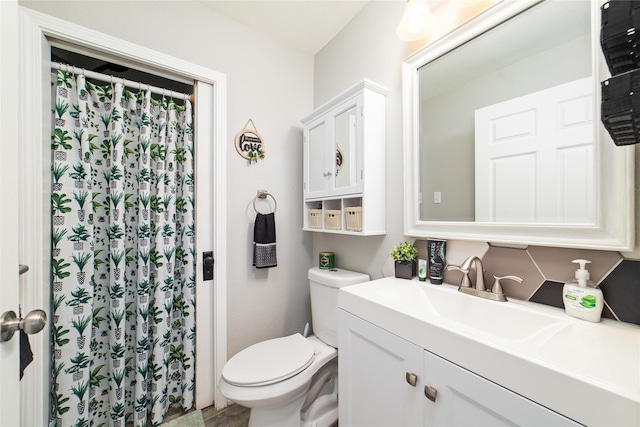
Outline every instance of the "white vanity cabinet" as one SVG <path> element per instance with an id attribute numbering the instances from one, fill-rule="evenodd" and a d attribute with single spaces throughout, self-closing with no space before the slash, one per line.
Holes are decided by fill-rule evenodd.
<path id="1" fill-rule="evenodd" d="M 444 359 L 345 311 L 340 309 L 339 358 L 339 370 L 340 386 L 339 422 L 341 426 L 508 426 L 516 425 L 573 426 L 581 425 L 565 417 Z"/>
<path id="2" fill-rule="evenodd" d="M 368 80 L 364 80 L 317 109 L 310 115 L 302 120 L 304 127 L 303 146 L 304 230 L 365 235 L 385 233 L 385 103 L 386 89 Z"/>

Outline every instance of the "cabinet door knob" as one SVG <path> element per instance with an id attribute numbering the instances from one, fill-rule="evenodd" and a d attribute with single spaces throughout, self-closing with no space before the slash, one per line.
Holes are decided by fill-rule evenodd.
<path id="1" fill-rule="evenodd" d="M 406 379 L 407 383 L 414 387 L 416 386 L 417 382 L 417 378 L 418 378 L 416 374 L 408 372 L 406 372 Z"/>
<path id="2" fill-rule="evenodd" d="M 429 386 L 425 386 L 424 391 L 425 395 L 430 401 L 434 402 L 436 401 L 437 389 L 433 387 Z"/>

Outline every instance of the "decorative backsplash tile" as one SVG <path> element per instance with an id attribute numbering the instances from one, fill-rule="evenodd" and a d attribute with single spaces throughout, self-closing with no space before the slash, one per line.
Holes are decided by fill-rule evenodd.
<path id="1" fill-rule="evenodd" d="M 599 284 L 602 290 L 606 301 L 617 316 L 622 321 L 640 325 L 640 261 L 624 260 Z"/>
<path id="2" fill-rule="evenodd" d="M 530 301 L 564 309 L 562 298 L 562 290 L 565 282 L 557 282 L 546 280 L 528 301 Z M 612 312 L 606 304 L 601 315 L 605 318 L 616 319 Z"/>
<path id="3" fill-rule="evenodd" d="M 459 265 L 468 256 L 475 255 L 481 258 L 485 271 L 484 277 L 487 287 L 492 286 L 495 276 L 515 275 L 525 279 L 520 284 L 510 281 L 503 281 L 503 287 L 507 297 L 527 300 L 563 309 L 562 296 L 562 288 L 565 282 L 573 279 L 577 266 L 570 261 L 577 259 L 587 259 L 591 261 L 587 268 L 591 273 L 591 280 L 598 283 L 603 292 L 606 304 L 603 313 L 604 317 L 640 325 L 640 261 L 626 260 L 617 252 L 563 248 L 539 247 L 530 246 L 524 249 L 493 247 L 483 242 L 465 242 L 452 240 L 447 242 L 447 264 Z M 461 272 L 445 272 L 445 282 L 459 284 L 461 277 Z M 416 240 L 415 245 L 419 250 L 421 257 L 426 255 L 426 240 Z M 475 274 L 471 274 L 472 281 L 475 281 Z"/>

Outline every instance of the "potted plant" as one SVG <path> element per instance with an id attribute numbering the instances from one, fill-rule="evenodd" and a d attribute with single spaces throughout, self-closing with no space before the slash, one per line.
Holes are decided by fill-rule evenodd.
<path id="1" fill-rule="evenodd" d="M 395 260 L 395 277 L 399 278 L 412 279 L 415 274 L 415 263 L 418 256 L 418 250 L 411 244 L 407 242 L 403 242 L 395 245 L 389 255 Z"/>

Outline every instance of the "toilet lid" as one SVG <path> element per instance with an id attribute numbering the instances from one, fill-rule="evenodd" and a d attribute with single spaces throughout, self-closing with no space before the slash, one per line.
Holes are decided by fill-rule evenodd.
<path id="1" fill-rule="evenodd" d="M 290 336 L 264 341 L 251 346 L 241 351 L 231 358 L 224 366 L 222 375 L 228 383 L 240 386 L 258 386 L 271 384 L 285 380 L 297 374 L 307 368 L 314 359 L 314 346 L 300 334 L 296 333 Z"/>

